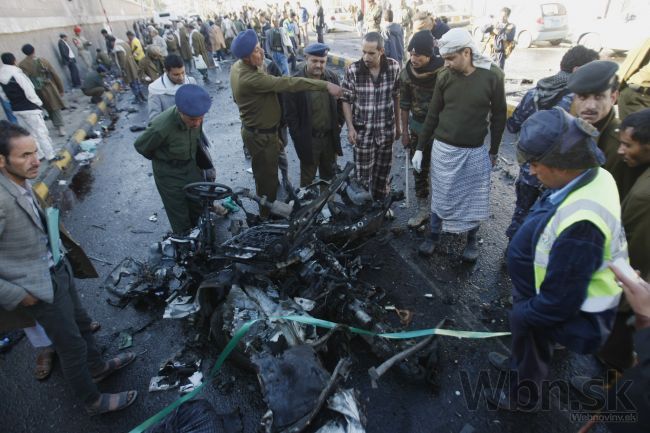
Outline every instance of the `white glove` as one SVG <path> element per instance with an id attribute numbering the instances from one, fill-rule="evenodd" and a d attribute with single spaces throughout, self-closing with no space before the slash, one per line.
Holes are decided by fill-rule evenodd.
<path id="1" fill-rule="evenodd" d="M 422 161 L 423 157 L 423 152 L 420 150 L 416 150 L 416 151 L 412 159 L 412 164 L 414 169 L 418 172 L 422 171 L 421 170 Z"/>

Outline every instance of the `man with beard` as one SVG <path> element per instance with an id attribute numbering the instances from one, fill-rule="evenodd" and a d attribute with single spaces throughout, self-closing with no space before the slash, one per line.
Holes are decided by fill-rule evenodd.
<path id="1" fill-rule="evenodd" d="M 480 54 L 472 37 L 466 29 L 454 28 L 445 33 L 439 41 L 440 54 L 445 60 L 446 69 L 438 74 L 431 102 L 412 162 L 417 171 L 421 170 L 425 145 L 433 138 L 431 176 L 431 231 L 419 249 L 420 254 L 429 256 L 433 253 L 443 231 L 454 233 L 467 233 L 467 243 L 462 254 L 463 261 L 475 262 L 479 255 L 477 234 L 481 222 L 490 217 L 489 200 L 491 167 L 495 165 L 505 124 L 507 107 L 504 86 L 504 74 L 490 59 Z M 489 128 L 491 144 L 484 143 Z"/>
<path id="2" fill-rule="evenodd" d="M 343 110 L 348 130 L 348 140 L 353 147 L 357 178 L 363 186 L 369 190 L 374 200 L 384 200 L 390 192 L 389 178 L 392 162 L 392 144 L 401 136 L 401 126 L 399 120 L 399 80 L 400 64 L 384 55 L 384 41 L 381 35 L 375 31 L 364 35 L 362 49 L 363 54 L 361 59 L 351 64 L 346 70 L 342 86 L 345 90 L 343 101 Z"/>
<path id="3" fill-rule="evenodd" d="M 164 66 L 165 72 L 156 80 L 149 85 L 148 92 L 148 120 L 151 121 L 159 114 L 171 107 L 175 105 L 175 94 L 182 85 L 187 84 L 196 84 L 196 80 L 186 74 L 183 59 L 178 55 L 167 55 L 164 61 Z"/>
<path id="4" fill-rule="evenodd" d="M 437 74 L 445 64 L 434 45 L 434 39 L 430 31 L 424 30 L 414 34 L 408 46 L 410 59 L 400 74 L 400 106 L 402 130 L 402 144 L 409 152 L 409 158 L 413 157 L 432 96 Z M 430 185 L 429 172 L 432 141 L 428 140 L 423 149 L 423 160 L 421 171 L 413 171 L 417 206 L 416 214 L 407 221 L 408 226 L 413 228 L 421 225 L 430 218 Z"/>
<path id="5" fill-rule="evenodd" d="M 30 182 L 38 176 L 40 164 L 37 154 L 38 150 L 35 139 L 26 129 L 0 120 L 0 264 L 0 310 L 3 316 L 12 315 L 37 321 L 46 332 L 56 348 L 64 377 L 89 415 L 96 415 L 124 409 L 133 403 L 137 397 L 137 391 L 133 390 L 114 394 L 100 393 L 96 384 L 135 360 L 136 354 L 126 352 L 105 361 L 92 334 L 91 321 L 82 304 L 73 278 L 97 278 L 98 274 L 83 250 L 69 235 L 62 225 L 56 223 L 57 217 L 48 224 L 51 214 L 34 195 Z"/>
<path id="6" fill-rule="evenodd" d="M 333 177 L 336 160 L 336 155 L 342 156 L 340 141 L 340 131 L 343 120 L 342 110 L 336 98 L 325 93 L 312 91 L 308 92 L 288 93 L 284 95 L 285 109 L 285 117 L 300 163 L 300 186 L 305 187 L 314 181 L 317 170 L 321 179 L 329 180 Z M 326 68 L 329 46 L 319 43 L 314 43 L 305 48 L 305 66 L 293 76 L 322 80 L 338 85 L 339 81 L 337 75 Z"/>

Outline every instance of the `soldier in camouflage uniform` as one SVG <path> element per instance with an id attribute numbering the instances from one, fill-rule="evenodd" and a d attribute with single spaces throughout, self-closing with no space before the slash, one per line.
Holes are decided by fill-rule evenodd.
<path id="1" fill-rule="evenodd" d="M 409 150 L 409 158 L 413 157 L 418 141 L 418 135 L 422 128 L 433 93 L 437 72 L 443 67 L 444 62 L 434 47 L 434 40 L 430 31 L 425 30 L 415 33 L 408 47 L 410 59 L 400 74 L 400 106 L 402 129 L 409 132 L 402 135 L 402 145 Z M 408 227 L 417 227 L 429 220 L 430 214 L 430 207 L 428 203 L 430 195 L 430 181 L 429 172 L 432 142 L 428 142 L 423 152 L 422 171 L 413 171 L 418 210 L 414 216 L 408 220 Z"/>

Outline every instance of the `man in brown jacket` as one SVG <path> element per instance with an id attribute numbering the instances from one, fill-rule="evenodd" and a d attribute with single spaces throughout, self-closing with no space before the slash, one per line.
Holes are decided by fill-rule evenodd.
<path id="1" fill-rule="evenodd" d="M 48 113 L 49 118 L 57 129 L 59 136 L 64 137 L 66 133 L 62 116 L 61 111 L 65 106 L 61 97 L 64 93 L 64 86 L 61 79 L 47 60 L 36 56 L 34 47 L 30 44 L 25 44 L 21 50 L 27 56 L 18 65 L 30 79 L 34 85 L 37 94 L 43 102 L 43 107 Z"/>

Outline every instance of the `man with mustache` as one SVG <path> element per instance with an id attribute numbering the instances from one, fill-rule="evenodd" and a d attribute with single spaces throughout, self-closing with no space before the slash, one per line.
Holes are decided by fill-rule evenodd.
<path id="1" fill-rule="evenodd" d="M 620 197 L 622 201 L 640 173 L 638 169 L 630 168 L 626 165 L 618 154 L 620 121 L 617 117 L 614 109 L 618 96 L 619 80 L 617 75 L 618 65 L 614 62 L 603 60 L 598 60 L 586 64 L 577 69 L 570 78 L 567 84 L 568 89 L 575 94 L 571 112 L 595 127 L 599 131 L 598 146 L 605 155 L 606 161 L 603 167 L 613 175 L 617 183 Z"/>
<path id="2" fill-rule="evenodd" d="M 342 86 L 347 92 L 344 93 L 343 110 L 348 130 L 348 140 L 353 147 L 357 178 L 371 193 L 374 200 L 383 200 L 389 195 L 389 177 L 392 161 L 392 143 L 401 136 L 401 126 L 399 120 L 399 77 L 400 67 L 398 62 L 384 56 L 384 41 L 380 33 L 372 31 L 364 36 L 362 50 L 363 54 L 361 59 L 351 64 L 346 70 Z"/>
<path id="3" fill-rule="evenodd" d="M 340 132 L 343 121 L 342 108 L 336 98 L 324 92 L 311 91 L 284 94 L 285 117 L 300 163 L 300 186 L 305 187 L 313 182 L 317 171 L 321 179 L 328 180 L 333 178 L 337 155 L 342 156 L 342 151 L 340 141 Z M 305 66 L 293 76 L 326 81 L 338 85 L 339 79 L 335 73 L 326 68 L 327 58 L 329 47 L 321 43 L 314 43 L 305 48 Z"/>
<path id="4" fill-rule="evenodd" d="M 454 28 L 445 33 L 437 43 L 446 68 L 438 73 L 432 97 L 412 161 L 415 171 L 422 171 L 424 146 L 433 139 L 431 155 L 431 210 L 430 231 L 419 248 L 419 254 L 430 257 L 439 243 L 442 232 L 465 234 L 467 242 L 462 255 L 463 261 L 476 262 L 479 255 L 478 232 L 481 222 L 489 219 L 490 172 L 496 162 L 501 140 L 505 126 L 507 109 L 504 86 L 504 73 L 491 60 L 481 54 L 472 37 L 466 29 Z M 491 143 L 484 142 L 489 131 Z"/>
<path id="5" fill-rule="evenodd" d="M 599 60 L 585 64 L 576 70 L 569 79 L 567 86 L 571 92 L 575 93 L 572 110 L 579 117 L 594 126 L 600 133 L 597 144 L 604 153 L 606 158 L 603 168 L 610 172 L 616 181 L 621 202 L 625 202 L 627 196 L 638 178 L 645 170 L 644 166 L 628 166 L 618 152 L 620 144 L 619 132 L 621 123 L 613 109 L 618 97 L 619 80 L 616 74 L 618 66 L 615 62 Z M 633 346 L 633 328 L 626 324 L 632 311 L 623 297 L 617 312 L 614 326 L 608 340 L 598 355 L 601 360 L 609 367 L 622 371 L 631 367 L 634 361 Z M 572 385 L 583 392 L 594 385 L 587 382 L 591 379 L 581 376 L 572 378 Z"/>

